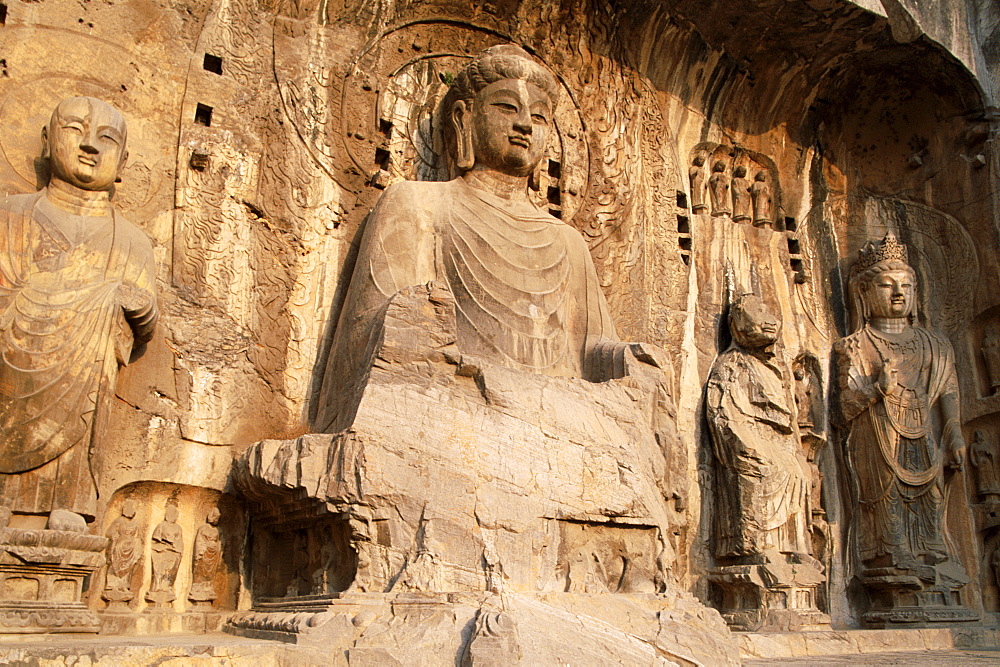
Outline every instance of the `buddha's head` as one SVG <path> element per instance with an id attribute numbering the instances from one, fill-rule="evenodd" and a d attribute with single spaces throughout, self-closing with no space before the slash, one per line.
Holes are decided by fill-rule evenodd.
<path id="1" fill-rule="evenodd" d="M 761 298 L 752 294 L 738 296 L 731 306 L 729 316 L 729 326 L 734 340 L 740 347 L 750 350 L 758 350 L 770 347 L 777 341 L 781 327 L 781 321 Z"/>
<path id="2" fill-rule="evenodd" d="M 107 103 L 91 97 L 74 97 L 61 101 L 53 112 L 48 125 L 42 130 L 43 157 L 49 160 L 52 179 L 62 181 L 85 190 L 103 191 L 112 189 L 127 158 L 126 144 L 127 132 L 125 121 L 121 113 Z"/>
<path id="3" fill-rule="evenodd" d="M 178 508 L 174 504 L 170 504 L 166 506 L 164 520 L 169 523 L 176 523 L 179 515 Z"/>
<path id="4" fill-rule="evenodd" d="M 454 132 L 456 166 L 463 172 L 472 169 L 492 170 L 515 176 L 529 176 L 542 159 L 546 147 L 553 114 L 558 98 L 558 84 L 552 73 L 535 61 L 522 48 L 512 45 L 498 45 L 485 50 L 458 74 L 449 92 L 451 128 Z"/>
<path id="5" fill-rule="evenodd" d="M 128 499 L 123 502 L 121 513 L 125 518 L 131 519 L 136 516 L 136 505 L 135 501 L 131 499 Z"/>
<path id="6" fill-rule="evenodd" d="M 856 305 L 860 312 L 861 326 L 872 318 L 908 318 L 914 316 L 917 281 L 915 272 L 909 264 L 906 246 L 899 242 L 890 231 L 880 243 L 870 242 L 861 250 L 853 279 Z"/>

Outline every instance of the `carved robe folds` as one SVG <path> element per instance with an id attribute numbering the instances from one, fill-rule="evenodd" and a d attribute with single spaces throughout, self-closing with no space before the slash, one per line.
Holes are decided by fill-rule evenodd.
<path id="1" fill-rule="evenodd" d="M 115 214 L 105 217 L 72 215 L 54 207 L 42 191 L 38 194 L 9 197 L 0 207 L 0 442 L 0 500 L 16 512 L 45 513 L 57 507 L 93 517 L 96 507 L 95 474 L 99 469 L 100 448 L 95 446 L 113 396 L 119 366 L 128 363 L 133 346 L 149 338 L 156 320 L 155 273 L 151 244 L 141 231 Z M 133 309 L 130 321 L 126 321 L 123 306 Z"/>
<path id="2" fill-rule="evenodd" d="M 551 376 L 586 377 L 600 373 L 587 364 L 601 339 L 618 340 L 586 246 L 578 231 L 541 211 L 516 208 L 500 198 L 468 186 L 461 178 L 445 183 L 400 183 L 388 188 L 371 214 L 321 391 L 318 425 L 329 433 L 346 426 L 345 400 L 351 395 L 333 388 L 331 378 L 345 386 L 358 382 L 366 371 L 379 334 L 377 315 L 393 295 L 403 288 L 437 282 L 448 285 L 456 299 L 458 349 L 462 354 L 510 367 Z"/>
<path id="3" fill-rule="evenodd" d="M 807 497 L 810 486 L 810 473 L 795 428 L 795 412 L 780 370 L 743 350 L 736 348 L 723 353 L 713 368 L 707 391 L 707 412 L 719 463 L 720 479 L 717 500 L 716 556 L 720 558 L 736 558 L 775 550 L 785 553 L 806 553 L 810 551 L 807 529 Z"/>

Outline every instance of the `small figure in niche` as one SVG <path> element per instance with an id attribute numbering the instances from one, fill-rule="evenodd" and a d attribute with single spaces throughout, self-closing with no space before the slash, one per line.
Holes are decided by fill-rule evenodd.
<path id="1" fill-rule="evenodd" d="M 198 530 L 195 536 L 192 563 L 192 584 L 188 598 L 198 606 L 209 606 L 218 596 L 215 586 L 215 579 L 222 560 L 222 545 L 220 533 L 218 526 L 221 516 L 219 508 L 212 508 L 208 513 L 204 523 Z"/>
<path id="2" fill-rule="evenodd" d="M 689 177 L 691 192 L 692 211 L 695 213 L 702 213 L 708 208 L 705 201 L 706 187 L 706 171 L 704 167 L 706 159 L 705 154 L 700 153 L 693 159 L 693 164 L 689 169 Z"/>
<path id="3" fill-rule="evenodd" d="M 994 321 L 986 325 L 981 349 L 986 363 L 988 377 L 990 385 L 989 391 L 995 395 L 1000 391 L 1000 323 Z"/>
<path id="4" fill-rule="evenodd" d="M 753 225 L 759 227 L 768 226 L 772 224 L 772 199 L 771 190 L 768 180 L 768 174 L 766 170 L 759 170 L 756 175 L 754 183 L 750 188 L 750 192 L 753 204 Z"/>
<path id="5" fill-rule="evenodd" d="M 110 526 L 107 536 L 110 541 L 107 551 L 107 571 L 105 588 L 102 597 L 109 602 L 111 607 L 122 607 L 135 598 L 135 592 L 132 587 L 134 574 L 142 556 L 142 544 L 139 533 L 141 527 L 136 519 L 136 510 L 135 501 L 128 499 L 122 505 L 121 514 Z"/>
<path id="6" fill-rule="evenodd" d="M 969 459 L 976 471 L 976 478 L 977 494 L 980 501 L 1000 501 L 1000 461 L 995 440 L 987 439 L 982 430 L 975 430 L 974 439 L 969 448 Z"/>
<path id="7" fill-rule="evenodd" d="M 731 214 L 730 197 L 730 188 L 729 177 L 725 174 L 726 164 L 723 160 L 717 160 L 713 166 L 713 173 L 709 181 L 709 185 L 712 201 L 712 216 L 721 216 Z"/>
<path id="8" fill-rule="evenodd" d="M 751 219 L 752 206 L 750 192 L 750 182 L 746 179 L 747 171 L 746 166 L 740 165 L 735 169 L 732 184 L 733 218 L 734 222 L 743 222 Z"/>
<path id="9" fill-rule="evenodd" d="M 157 606 L 166 606 L 175 599 L 174 586 L 180 563 L 183 547 L 183 536 L 181 527 L 177 524 L 178 510 L 175 504 L 167 504 L 164 520 L 156 526 L 152 535 L 152 572 L 150 588 L 146 595 L 146 600 Z"/>

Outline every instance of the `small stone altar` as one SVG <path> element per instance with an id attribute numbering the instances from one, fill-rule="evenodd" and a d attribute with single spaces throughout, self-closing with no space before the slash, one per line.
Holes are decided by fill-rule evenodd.
<path id="1" fill-rule="evenodd" d="M 1000 619 L 1000 128 L 1000 15 L 989 1 L 703 3 L 692 0 L 385 3 L 223 0 L 58 3 L 0 2 L 0 104 L 7 127 L 0 139 L 0 572 L 0 660 L 155 662 L 162 659 L 349 664 L 725 664 L 784 657 L 995 645 Z"/>

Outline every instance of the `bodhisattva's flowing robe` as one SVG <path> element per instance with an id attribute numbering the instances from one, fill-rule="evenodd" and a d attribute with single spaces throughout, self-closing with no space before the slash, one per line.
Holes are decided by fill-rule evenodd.
<path id="1" fill-rule="evenodd" d="M 460 352 L 490 362 L 545 375 L 594 379 L 588 369 L 588 353 L 599 341 L 618 340 L 585 242 L 575 229 L 541 210 L 517 205 L 473 187 L 460 178 L 447 182 L 401 182 L 387 189 L 370 215 L 327 364 L 316 419 L 318 430 L 335 430 L 348 426 L 342 394 L 366 372 L 379 332 L 379 314 L 391 297 L 403 288 L 435 282 L 449 287 L 456 300 L 457 345 Z"/>
<path id="2" fill-rule="evenodd" d="M 835 346 L 842 417 L 849 426 L 847 451 L 861 505 L 858 520 L 858 538 L 862 561 L 866 562 L 881 556 L 891 556 L 893 565 L 904 565 L 928 553 L 947 555 L 943 537 L 943 470 L 946 452 L 941 439 L 941 425 L 933 410 L 943 395 L 959 396 L 953 350 L 947 339 L 918 327 L 910 327 L 908 336 L 887 336 L 867 326 L 860 331 L 837 342 Z M 897 381 L 903 391 L 894 397 L 884 396 L 877 385 L 883 365 L 890 360 L 898 370 Z"/>
<path id="3" fill-rule="evenodd" d="M 721 355 L 713 366 L 706 390 L 706 413 L 711 429 L 718 469 L 715 518 L 716 556 L 720 558 L 739 558 L 761 554 L 770 549 L 786 553 L 811 553 L 807 524 L 810 472 L 798 435 L 794 402 L 788 387 L 788 377 L 775 364 L 767 363 L 745 350 L 735 346 Z"/>
<path id="4" fill-rule="evenodd" d="M 100 437 L 114 393 L 119 366 L 128 362 L 133 346 L 150 338 L 156 320 L 155 271 L 151 243 L 139 229 L 116 214 L 104 216 L 79 216 L 62 211 L 49 202 L 44 190 L 36 194 L 12 196 L 0 203 L 0 480 L 0 503 L 17 512 L 39 514 L 62 508 L 93 518 L 97 506 L 95 471 L 99 470 Z M 125 317 L 118 288 L 126 285 L 147 296 L 146 305 Z"/>

